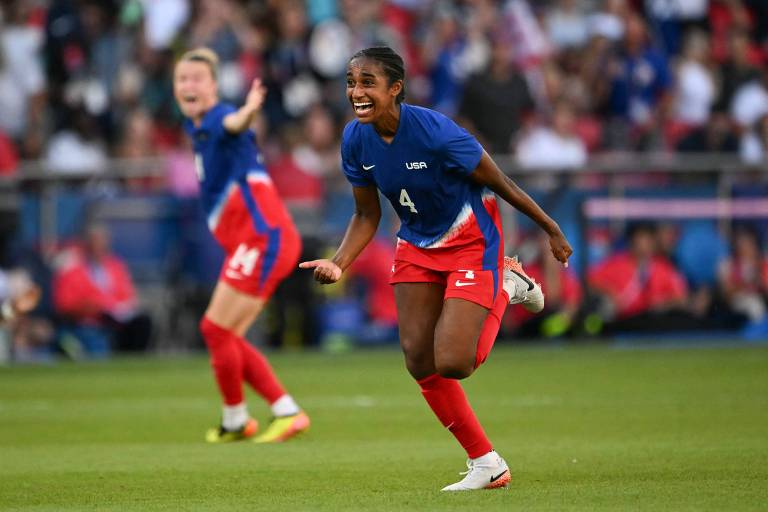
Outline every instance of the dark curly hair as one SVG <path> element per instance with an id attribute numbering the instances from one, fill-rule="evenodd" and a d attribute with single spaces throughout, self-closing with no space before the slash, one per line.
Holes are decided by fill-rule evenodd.
<path id="1" fill-rule="evenodd" d="M 380 63 L 387 77 L 390 87 L 395 81 L 399 80 L 403 82 L 402 88 L 396 99 L 396 103 L 399 104 L 403 102 L 405 98 L 405 73 L 404 62 L 401 56 L 395 52 L 392 48 L 385 46 L 378 46 L 364 49 L 357 52 L 350 58 L 350 62 L 355 59 L 363 57 L 373 59 Z"/>

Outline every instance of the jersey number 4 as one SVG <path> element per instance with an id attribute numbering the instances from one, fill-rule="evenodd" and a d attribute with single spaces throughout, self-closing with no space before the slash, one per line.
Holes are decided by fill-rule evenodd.
<path id="1" fill-rule="evenodd" d="M 403 206 L 408 207 L 412 213 L 418 213 L 414 203 L 411 200 L 406 190 L 407 189 L 402 188 L 400 194 L 399 203 Z"/>

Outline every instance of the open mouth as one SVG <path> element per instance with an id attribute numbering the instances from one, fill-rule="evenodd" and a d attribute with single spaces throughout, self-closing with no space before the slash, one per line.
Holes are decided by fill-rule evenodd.
<path id="1" fill-rule="evenodd" d="M 373 109 L 373 103 L 369 102 L 353 102 L 353 106 L 356 114 L 359 115 L 365 115 L 370 113 Z"/>

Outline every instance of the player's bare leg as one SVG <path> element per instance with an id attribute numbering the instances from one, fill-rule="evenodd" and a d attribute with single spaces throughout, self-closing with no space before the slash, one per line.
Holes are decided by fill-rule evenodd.
<path id="1" fill-rule="evenodd" d="M 299 408 L 291 396 L 287 394 L 265 357 L 244 339 L 244 335 L 263 309 L 265 300 L 241 292 L 221 280 L 217 285 L 208 308 L 201 323 L 201 329 L 210 351 L 213 369 L 224 401 L 221 426 L 208 431 L 205 438 L 210 442 L 232 441 L 254 437 L 258 429 L 258 424 L 248 413 L 242 390 L 242 381 L 246 382 L 270 404 L 275 418 L 264 433 L 257 438 L 261 442 L 280 442 L 309 429 L 309 419 Z"/>
<path id="2" fill-rule="evenodd" d="M 394 286 L 394 293 L 397 307 L 400 343 L 404 353 L 406 366 L 410 374 L 417 380 L 425 378 L 436 373 L 434 349 L 434 334 L 437 323 L 442 312 L 445 287 L 436 283 L 399 283 Z"/>

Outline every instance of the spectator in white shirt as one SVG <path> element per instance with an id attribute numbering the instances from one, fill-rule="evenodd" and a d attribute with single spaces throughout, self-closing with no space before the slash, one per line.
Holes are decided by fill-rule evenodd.
<path id="1" fill-rule="evenodd" d="M 532 168 L 575 168 L 583 166 L 587 160 L 587 151 L 584 143 L 575 133 L 575 114 L 571 106 L 561 101 L 554 108 L 551 122 L 547 125 L 535 127 L 521 138 L 516 147 L 516 155 L 518 163 L 523 167 Z"/>
<path id="2" fill-rule="evenodd" d="M 715 100 L 715 82 L 707 63 L 709 52 L 709 46 L 707 36 L 701 31 L 690 32 L 686 40 L 683 52 L 683 58 L 676 71 L 676 81 L 674 102 L 675 120 L 693 126 L 699 126 L 704 124 L 708 121 L 712 105 Z"/>

